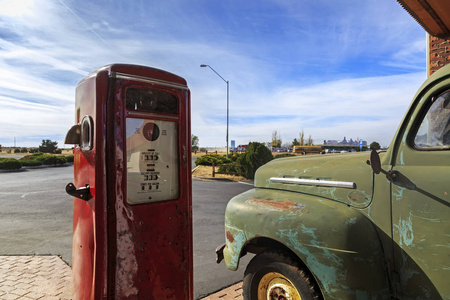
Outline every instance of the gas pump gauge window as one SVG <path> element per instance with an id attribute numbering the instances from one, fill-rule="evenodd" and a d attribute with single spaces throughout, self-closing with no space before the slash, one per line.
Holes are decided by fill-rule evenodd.
<path id="1" fill-rule="evenodd" d="M 161 113 L 178 114 L 178 101 L 175 95 L 166 92 L 155 90 L 144 89 L 138 88 L 128 88 L 126 94 L 126 108 L 131 111 L 141 111 L 150 112 Z"/>
<path id="2" fill-rule="evenodd" d="M 127 118 L 126 122 L 127 188 L 127 201 L 131 204 L 138 204 L 177 199 L 179 194 L 178 163 L 177 123 L 171 121 L 153 120 L 134 118 Z"/>

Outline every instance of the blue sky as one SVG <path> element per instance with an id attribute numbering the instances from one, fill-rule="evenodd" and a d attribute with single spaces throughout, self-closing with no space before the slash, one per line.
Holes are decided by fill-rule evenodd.
<path id="1" fill-rule="evenodd" d="M 192 133 L 199 137 L 200 146 L 226 146 L 226 83 L 208 68 L 200 68 L 200 64 L 208 64 L 230 83 L 230 139 L 241 145 L 251 141 L 268 142 L 276 129 L 284 143 L 291 142 L 302 130 L 318 144 L 329 139 L 358 138 L 388 146 L 409 103 L 426 76 L 426 33 L 395 0 L 317 0 L 313 1 L 263 0 L 252 1 L 178 0 L 140 1 L 109 0 L 93 1 L 77 0 L 0 0 L 0 144 L 4 146 L 20 146 L 38 146 L 42 139 L 53 139 L 62 147 L 65 134 L 74 122 L 74 94 L 76 83 L 93 70 L 111 63 L 139 64 L 163 69 L 186 78 L 191 91 L 192 111 Z"/>

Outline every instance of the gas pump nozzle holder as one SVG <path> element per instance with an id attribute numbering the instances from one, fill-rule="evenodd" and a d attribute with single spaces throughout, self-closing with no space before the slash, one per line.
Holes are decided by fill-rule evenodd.
<path id="1" fill-rule="evenodd" d="M 74 144 L 74 182 L 67 185 L 66 191 L 74 197 L 73 228 L 73 299 L 119 299 L 132 297 L 146 299 L 193 299 L 192 215 L 191 160 L 186 154 L 190 155 L 190 92 L 184 79 L 168 72 L 148 67 L 116 64 L 98 69 L 80 81 L 76 88 L 75 123 L 66 136 L 66 144 Z"/>
<path id="2" fill-rule="evenodd" d="M 81 125 L 79 124 L 75 124 L 77 125 L 73 125 L 66 135 L 65 139 L 64 144 L 69 145 L 71 144 L 76 145 L 80 145 L 81 139 Z"/>

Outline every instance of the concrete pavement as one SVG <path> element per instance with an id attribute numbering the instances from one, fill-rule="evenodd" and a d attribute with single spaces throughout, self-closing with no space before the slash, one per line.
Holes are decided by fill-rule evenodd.
<path id="1" fill-rule="evenodd" d="M 58 256 L 0 256 L 0 300 L 67 300 L 71 300 L 71 268 Z M 241 282 L 201 299 L 204 300 L 228 300 L 235 299 L 239 300 L 243 299 L 242 294 L 242 282 Z"/>
<path id="2" fill-rule="evenodd" d="M 233 285 L 220 291 L 201 299 L 202 300 L 243 300 L 242 291 L 242 282 Z"/>
<path id="3" fill-rule="evenodd" d="M 47 300 L 60 299 L 62 300 L 71 299 L 71 269 L 60 257 L 56 256 L 0 256 L 0 299 L 4 300 L 27 299 L 38 299 Z"/>

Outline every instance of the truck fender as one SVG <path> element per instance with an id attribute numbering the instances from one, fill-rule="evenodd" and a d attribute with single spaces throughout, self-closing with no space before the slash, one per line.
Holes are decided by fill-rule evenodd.
<path id="1" fill-rule="evenodd" d="M 262 189 L 253 189 L 233 198 L 227 206 L 225 223 L 226 237 L 226 245 L 223 252 L 226 265 L 229 269 L 234 270 L 238 269 L 239 258 L 248 251 L 256 253 L 268 247 L 274 248 L 284 245 L 281 250 L 287 250 L 303 263 L 315 278 L 325 298 L 363 298 L 382 299 L 389 298 L 390 292 L 383 248 L 380 240 L 379 231 L 370 220 L 356 209 L 339 202 L 310 195 L 291 192 Z"/>

